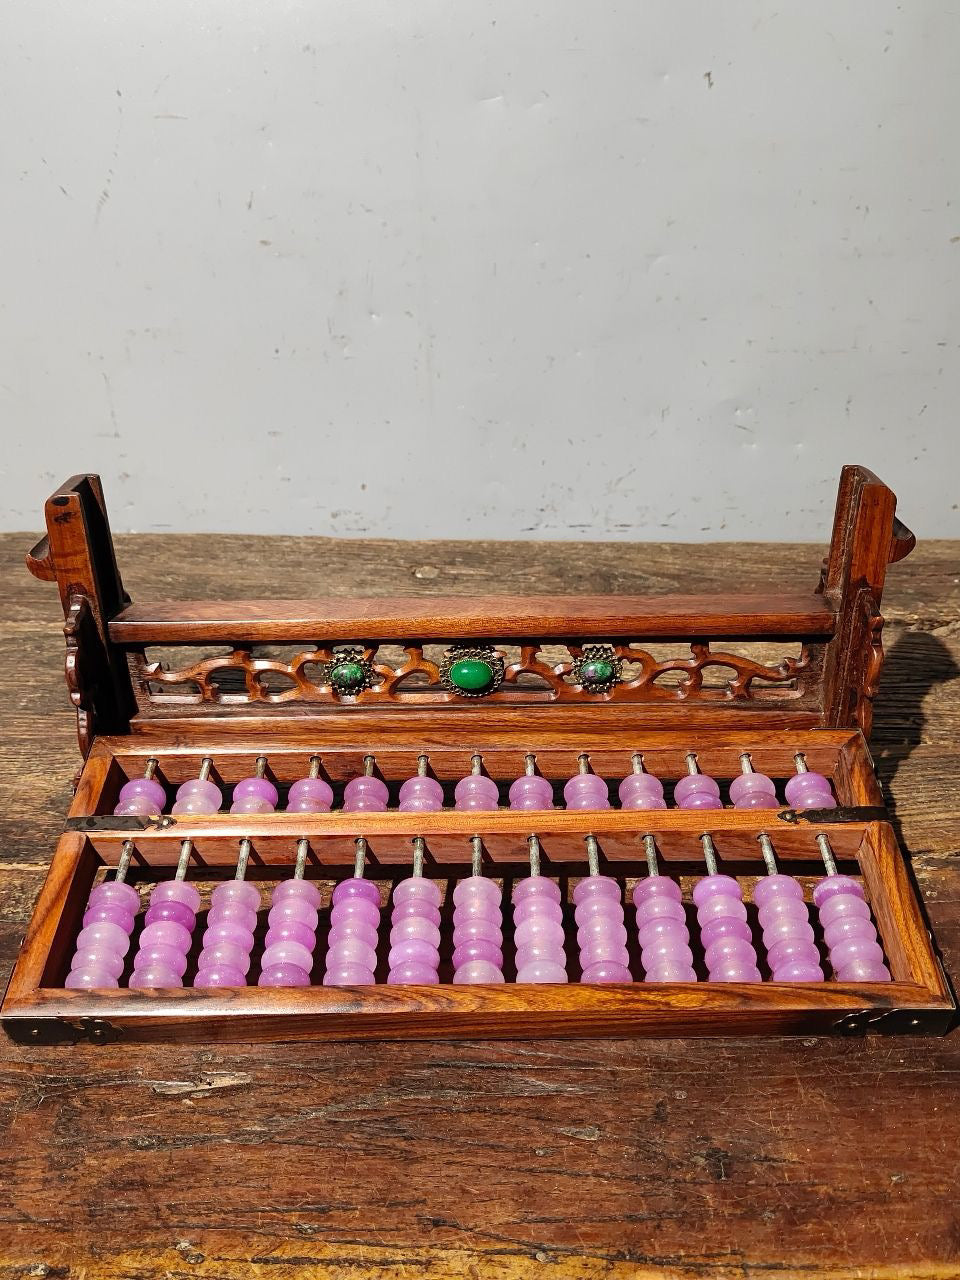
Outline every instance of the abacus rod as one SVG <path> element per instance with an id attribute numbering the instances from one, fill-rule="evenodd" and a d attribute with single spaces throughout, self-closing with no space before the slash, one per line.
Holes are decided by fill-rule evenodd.
<path id="1" fill-rule="evenodd" d="M 264 755 L 260 755 L 256 758 L 255 767 L 255 776 L 262 779 L 265 775 L 267 764 L 267 757 Z"/>
<path id="2" fill-rule="evenodd" d="M 418 836 L 412 840 L 413 852 L 412 877 L 422 877 L 423 873 L 425 852 L 425 842 L 423 837 Z"/>
<path id="3" fill-rule="evenodd" d="M 527 776 L 533 776 L 536 772 L 536 757 L 534 753 L 526 753 L 524 760 L 524 771 Z"/>
<path id="4" fill-rule="evenodd" d="M 238 860 L 234 879 L 241 882 L 245 877 L 248 863 L 252 847 L 252 843 L 250 837 L 246 837 L 240 841 Z"/>
<path id="5" fill-rule="evenodd" d="M 198 775 L 199 780 L 204 781 L 208 780 L 212 768 L 213 762 L 212 757 L 207 756 L 202 758 Z"/>
<path id="6" fill-rule="evenodd" d="M 643 836 L 643 840 L 649 876 L 658 876 L 659 872 L 656 841 L 653 833 L 648 833 Z"/>
<path id="7" fill-rule="evenodd" d="M 636 774 L 640 774 L 645 773 L 643 761 L 644 758 L 642 753 L 638 751 L 633 753 L 631 757 L 631 762 L 632 772 Z"/>
<path id="8" fill-rule="evenodd" d="M 483 875 L 483 847 L 482 838 L 478 835 L 471 836 L 472 862 L 472 876 L 479 877 Z"/>
<path id="9" fill-rule="evenodd" d="M 536 877 L 540 876 L 540 866 L 541 848 L 539 839 L 537 835 L 531 834 L 528 838 L 530 872 L 531 876 Z"/>
<path id="10" fill-rule="evenodd" d="M 806 763 L 804 752 L 797 752 L 794 756 L 794 760 L 797 774 L 800 774 L 808 772 L 808 767 Z"/>
<path id="11" fill-rule="evenodd" d="M 588 753 L 582 752 L 577 756 L 579 774 L 587 774 L 590 770 L 590 758 Z"/>
<path id="12" fill-rule="evenodd" d="M 483 765 L 483 758 L 481 753 L 477 752 L 472 754 L 471 759 L 471 775 L 477 775 L 481 774 Z"/>
<path id="13" fill-rule="evenodd" d="M 767 875 L 777 875 L 777 869 L 776 856 L 772 841 L 768 834 L 760 833 L 757 838 L 760 845 L 761 851 L 766 869 Z"/>
<path id="14" fill-rule="evenodd" d="M 600 854 L 599 845 L 597 839 L 594 835 L 590 834 L 585 837 L 585 842 L 587 853 L 589 872 L 590 876 L 598 876 L 600 872 L 599 860 Z"/>
<path id="15" fill-rule="evenodd" d="M 365 837 L 358 836 L 355 841 L 354 878 L 364 878 L 365 860 L 367 852 L 367 842 Z"/>
<path id="16" fill-rule="evenodd" d="M 297 843 L 297 851 L 295 865 L 293 874 L 293 878 L 298 879 L 303 879 L 305 875 L 306 866 L 309 850 L 309 839 L 303 836 Z"/>
<path id="17" fill-rule="evenodd" d="M 310 757 L 309 765 L 308 778 L 315 779 L 319 777 L 321 765 L 321 758 L 319 754 L 315 754 Z"/>
<path id="18" fill-rule="evenodd" d="M 185 880 L 188 868 L 193 849 L 193 843 L 192 839 L 185 839 L 181 844 L 179 857 L 174 878 L 176 880 L 181 881 Z"/>
<path id="19" fill-rule="evenodd" d="M 754 772 L 751 756 L 749 752 L 742 752 L 739 757 L 740 766 L 742 774 L 749 774 Z"/>
<path id="20" fill-rule="evenodd" d="M 428 757 L 426 753 L 420 753 L 417 758 L 417 776 L 426 776 L 429 763 Z"/>
<path id="21" fill-rule="evenodd" d="M 685 758 L 688 774 L 695 775 L 700 772 L 696 752 L 688 752 Z"/>
<path id="22" fill-rule="evenodd" d="M 718 871 L 718 865 L 715 845 L 711 836 L 707 833 L 703 833 L 700 837 L 703 853 L 708 875 L 716 875 Z"/>
<path id="23" fill-rule="evenodd" d="M 833 876 L 838 874 L 837 867 L 833 852 L 826 834 L 821 833 L 816 836 L 816 841 L 823 860 L 827 876 Z"/>
<path id="24" fill-rule="evenodd" d="M 147 780 L 152 780 L 154 776 L 159 763 L 157 757 L 149 757 L 145 764 L 143 777 Z"/>
<path id="25" fill-rule="evenodd" d="M 372 776 L 375 765 L 375 757 L 371 754 L 367 754 L 363 756 L 362 771 L 364 776 Z"/>
<path id="26" fill-rule="evenodd" d="M 134 849 L 134 840 L 127 840 L 123 844 L 115 873 L 115 882 L 120 883 L 125 881 Z"/>

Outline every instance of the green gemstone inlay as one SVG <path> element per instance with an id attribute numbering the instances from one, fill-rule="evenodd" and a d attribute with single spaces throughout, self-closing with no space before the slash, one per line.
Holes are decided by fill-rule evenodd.
<path id="1" fill-rule="evenodd" d="M 606 659 L 594 659 L 582 664 L 580 671 L 581 681 L 585 683 L 600 684 L 608 682 L 614 675 L 614 666 L 612 662 Z"/>
<path id="2" fill-rule="evenodd" d="M 346 661 L 336 664 L 332 669 L 330 678 L 332 683 L 336 688 L 346 690 L 354 690 L 364 685 L 366 677 L 365 669 L 361 663 L 354 661 Z"/>
<path id="3" fill-rule="evenodd" d="M 452 684 L 462 690 L 472 692 L 480 692 L 489 688 L 494 683 L 494 670 L 490 663 L 480 659 L 470 658 L 462 658 L 453 662 L 449 669 L 449 677 Z"/>

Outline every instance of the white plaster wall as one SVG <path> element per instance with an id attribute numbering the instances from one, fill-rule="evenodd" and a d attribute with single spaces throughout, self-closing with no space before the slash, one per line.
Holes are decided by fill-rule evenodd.
<path id="1" fill-rule="evenodd" d="M 960 244 L 960 5 L 939 2 L 711 0 L 312 0 L 6 0 L 0 11 L 0 140 L 3 234 L 0 324 L 3 526 L 35 529 L 46 492 L 74 469 L 102 472 L 116 529 L 319 532 L 355 535 L 725 539 L 826 537 L 839 464 L 870 463 L 899 491 L 903 516 L 923 535 L 958 535 L 957 435 Z"/>

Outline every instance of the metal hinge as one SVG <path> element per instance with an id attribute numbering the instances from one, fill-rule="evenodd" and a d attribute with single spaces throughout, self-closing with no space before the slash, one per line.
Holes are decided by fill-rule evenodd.
<path id="1" fill-rule="evenodd" d="M 82 1018 L 78 1019 L 46 1018 L 37 1021 L 21 1018 L 9 1018 L 4 1020 L 4 1030 L 17 1043 L 30 1045 L 45 1046 L 86 1043 L 99 1045 L 119 1040 L 123 1038 L 123 1029 L 102 1018 Z"/>
<path id="2" fill-rule="evenodd" d="M 907 1009 L 876 1010 L 866 1009 L 846 1014 L 833 1024 L 833 1029 L 838 1033 L 851 1036 L 877 1032 L 885 1034 L 915 1034 L 934 1031 L 916 1011 Z"/>
<path id="3" fill-rule="evenodd" d="M 889 820 L 889 814 L 883 806 L 838 806 L 830 809 L 818 809 L 798 810 L 790 808 L 777 812 L 777 819 L 793 825 L 806 824 L 821 826 L 828 824 L 856 823 L 860 824 Z"/>

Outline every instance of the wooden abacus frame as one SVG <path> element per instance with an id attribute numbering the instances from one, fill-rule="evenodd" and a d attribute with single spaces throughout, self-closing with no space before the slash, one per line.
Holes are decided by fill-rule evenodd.
<path id="1" fill-rule="evenodd" d="M 66 675 L 85 761 L 72 807 L 2 1005 L 3 1026 L 20 1041 L 415 1037 L 419 1038 L 698 1034 L 880 1029 L 941 1032 L 951 1021 L 955 1006 L 882 800 L 865 740 L 882 659 L 880 602 L 887 565 L 911 551 L 914 537 L 895 517 L 895 495 L 864 467 L 845 467 L 830 547 L 816 591 L 706 596 L 192 602 L 131 605 L 121 584 L 98 476 L 74 477 L 46 503 L 47 536 L 26 558 L 35 576 L 58 582 L 65 617 Z M 761 869 L 757 835 L 768 831 L 784 864 L 801 877 L 822 871 L 815 835 L 825 830 L 837 857 L 863 878 L 894 981 L 890 984 L 709 984 L 410 986 L 78 991 L 62 987 L 89 890 L 103 867 L 115 866 L 124 842 L 134 839 L 138 874 L 172 868 L 183 839 L 192 838 L 199 871 L 232 865 L 241 837 L 253 840 L 252 878 L 276 879 L 299 838 L 310 841 L 311 874 L 345 873 L 352 865 L 355 836 L 366 837 L 373 878 L 393 879 L 409 862 L 411 838 L 422 835 L 436 877 L 467 870 L 470 836 L 480 834 L 496 875 L 520 871 L 531 832 L 541 839 L 548 875 L 585 874 L 584 836 L 595 835 L 606 860 L 628 878 L 641 868 L 643 834 L 652 833 L 673 874 L 694 874 L 701 835 L 709 832 L 725 865 L 745 876 Z M 582 750 L 596 771 L 615 778 L 638 749 L 653 772 L 678 777 L 685 752 L 695 750 L 705 771 L 730 779 L 740 751 L 750 751 L 757 769 L 783 779 L 798 751 L 832 779 L 840 805 L 833 811 L 575 811 L 411 814 L 398 812 L 130 818 L 111 816 L 119 787 L 155 756 L 168 784 L 196 775 L 201 757 L 211 756 L 223 782 L 237 781 L 264 754 L 281 785 L 303 775 L 316 752 L 334 784 L 351 775 L 369 750 L 388 779 L 408 777 L 421 750 L 443 783 L 465 775 L 474 751 L 498 781 L 516 777 L 529 750 L 546 776 L 561 777 Z M 503 657 L 502 683 L 485 697 L 464 696 L 449 685 L 430 645 L 477 647 Z M 348 646 L 367 673 L 369 686 L 349 694 L 329 679 L 338 646 Z M 607 688 L 589 688 L 579 668 L 599 644 L 622 678 Z M 799 644 L 799 654 L 774 665 L 738 652 L 744 642 Z M 227 645 L 228 652 L 152 662 L 147 645 L 173 653 Z M 688 644 L 689 656 L 655 655 L 656 646 Z M 285 658 L 257 646 L 300 646 Z M 714 667 L 733 672 L 717 684 Z"/>

